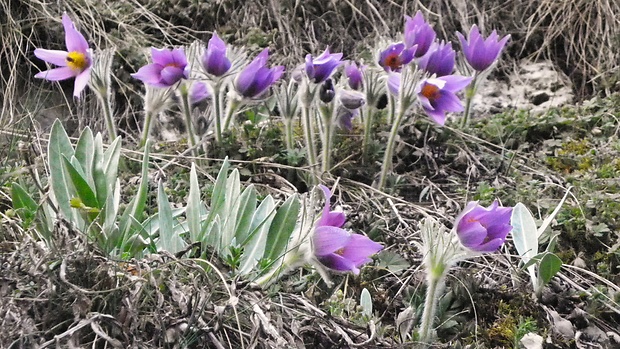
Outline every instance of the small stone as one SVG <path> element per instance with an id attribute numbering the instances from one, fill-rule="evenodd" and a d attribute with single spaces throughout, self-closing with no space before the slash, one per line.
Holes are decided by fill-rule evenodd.
<path id="1" fill-rule="evenodd" d="M 520 341 L 521 347 L 525 349 L 542 349 L 543 347 L 543 337 L 537 334 L 533 333 L 526 333 Z"/>

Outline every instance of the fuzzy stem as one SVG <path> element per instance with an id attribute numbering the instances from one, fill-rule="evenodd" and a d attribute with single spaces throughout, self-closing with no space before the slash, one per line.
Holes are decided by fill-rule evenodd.
<path id="1" fill-rule="evenodd" d="M 150 134 L 151 122 L 152 124 L 152 119 L 154 115 L 153 111 L 149 109 L 146 109 L 145 112 L 144 126 L 142 131 L 143 131 L 140 143 L 139 144 L 139 148 L 143 148 L 145 146 Z"/>
<path id="2" fill-rule="evenodd" d="M 110 99 L 111 95 L 106 88 L 105 90 L 99 91 L 95 94 L 100 98 L 98 98 L 102 104 L 103 112 L 110 143 L 118 137 L 115 125 L 113 119 L 113 113 Z"/>
<path id="3" fill-rule="evenodd" d="M 405 114 L 407 109 L 404 102 L 403 104 L 401 101 L 399 110 L 397 116 L 392 115 L 391 118 L 393 121 L 391 130 L 386 147 L 382 168 L 377 186 L 376 188 L 379 190 L 383 190 L 388 174 L 392 168 L 392 160 L 396 137 L 398 136 L 398 131 L 402 122 L 402 120 Z M 390 109 L 393 114 L 396 108 L 394 107 Z M 395 103 L 395 98 L 391 100 Z"/>
<path id="4" fill-rule="evenodd" d="M 306 144 L 307 156 L 308 164 L 311 170 L 311 179 L 309 184 L 314 185 L 316 181 L 315 175 L 316 175 L 317 158 L 315 146 L 314 132 L 314 123 L 312 122 L 311 113 L 312 111 L 310 105 L 304 103 L 301 108 L 302 116 L 302 124 L 304 131 L 304 136 Z"/>
<path id="5" fill-rule="evenodd" d="M 192 121 L 192 112 L 190 103 L 189 98 L 189 90 L 187 85 L 183 84 L 180 88 L 180 93 L 182 101 L 182 110 L 186 124 L 188 140 L 192 155 L 197 156 L 197 147 L 194 125 Z"/>
<path id="6" fill-rule="evenodd" d="M 333 131 L 332 112 L 332 108 L 325 106 L 321 106 L 320 110 L 322 117 L 323 122 L 322 157 L 322 172 L 329 172 L 331 168 L 331 151 L 333 139 Z"/>
<path id="7" fill-rule="evenodd" d="M 422 347 L 426 348 L 430 345 L 433 338 L 433 324 L 436 314 L 439 297 L 445 285 L 445 278 L 446 274 L 442 273 L 438 275 L 431 272 L 427 278 L 427 289 L 424 307 L 421 322 L 419 333 L 419 340 L 423 345 Z"/>
<path id="8" fill-rule="evenodd" d="M 287 149 L 290 155 L 294 149 L 294 142 L 293 125 L 293 121 L 291 118 L 283 117 L 283 122 L 285 130 L 285 141 Z"/>
<path id="9" fill-rule="evenodd" d="M 223 131 L 227 130 L 229 129 L 234 116 L 238 109 L 241 103 L 240 100 L 237 99 L 233 97 L 229 99 L 229 102 L 227 107 L 227 111 L 224 124 L 223 127 Z"/>
<path id="10" fill-rule="evenodd" d="M 363 159 L 366 159 L 368 157 L 369 149 L 371 138 L 371 133 L 374 122 L 374 107 L 370 106 L 367 108 L 361 108 L 361 112 L 367 111 L 364 120 L 364 134 L 363 138 L 362 151 Z"/>
<path id="11" fill-rule="evenodd" d="M 476 87 L 478 76 L 478 72 L 476 72 L 470 86 L 465 89 L 466 93 L 466 102 L 464 114 L 461 123 L 461 128 L 465 128 L 468 125 L 471 111 L 473 97 L 475 96 L 476 91 Z"/>
<path id="12" fill-rule="evenodd" d="M 213 88 L 214 90 L 212 97 L 213 99 L 213 119 L 215 127 L 215 131 L 216 143 L 220 144 L 222 137 L 221 117 L 222 111 L 222 106 L 223 98 L 220 84 L 216 83 Z"/>

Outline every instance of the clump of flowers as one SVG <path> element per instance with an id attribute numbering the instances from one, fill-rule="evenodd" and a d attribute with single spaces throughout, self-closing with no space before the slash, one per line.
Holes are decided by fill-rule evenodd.
<path id="1" fill-rule="evenodd" d="M 52 81 L 57 81 L 75 78 L 74 91 L 74 97 L 79 98 L 80 94 L 88 84 L 91 70 L 93 62 L 92 51 L 83 35 L 78 31 L 68 15 L 65 12 L 62 17 L 62 21 L 65 32 L 65 37 L 66 51 L 56 50 L 50 50 L 37 48 L 34 52 L 35 56 L 40 59 L 60 67 L 36 73 L 35 77 Z"/>

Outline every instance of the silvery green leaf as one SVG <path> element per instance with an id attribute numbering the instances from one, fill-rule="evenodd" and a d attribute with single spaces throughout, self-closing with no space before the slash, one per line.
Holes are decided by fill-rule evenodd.
<path id="1" fill-rule="evenodd" d="M 157 245 L 158 250 L 165 250 L 173 254 L 174 254 L 182 250 L 186 245 L 184 241 L 174 229 L 175 224 L 172 212 L 172 209 L 166 195 L 162 182 L 160 180 L 158 187 L 158 198 L 159 228 L 159 239 Z"/>
<path id="2" fill-rule="evenodd" d="M 272 221 L 275 215 L 275 203 L 273 197 L 267 196 L 253 213 L 251 225 L 249 229 L 250 233 L 246 240 L 240 240 L 241 246 L 244 246 L 244 252 L 241 257 L 241 260 L 238 272 L 242 275 L 249 273 L 257 263 L 259 259 L 263 256 L 268 233 L 270 229 Z"/>
<path id="3" fill-rule="evenodd" d="M 70 188 L 70 181 L 69 176 L 63 166 L 63 155 L 70 159 L 74 154 L 74 150 L 67 134 L 60 120 L 56 119 L 52 127 L 50 135 L 50 140 L 48 146 L 48 162 L 50 169 L 51 196 L 66 219 L 75 224 L 79 227 L 83 227 L 83 221 L 78 212 L 69 206 L 72 195 Z"/>
<path id="4" fill-rule="evenodd" d="M 278 209 L 270 227 L 268 234 L 263 258 L 275 261 L 281 257 L 286 251 L 291 235 L 295 229 L 301 205 L 300 201 L 296 195 L 293 195 Z"/>
<path id="5" fill-rule="evenodd" d="M 369 318 L 371 318 L 373 313 L 373 305 L 372 298 L 369 291 L 365 288 L 364 288 L 361 293 L 360 300 L 360 304 L 362 308 L 362 314 Z"/>
<path id="6" fill-rule="evenodd" d="M 514 244 L 517 251 L 522 259 L 523 263 L 528 263 L 529 260 L 538 254 L 538 230 L 534 218 L 528 209 L 522 203 L 518 203 L 513 209 L 511 220 L 511 224 L 513 228 L 512 233 Z M 535 289 L 537 284 L 536 277 L 536 265 L 531 265 L 527 267 L 533 286 Z"/>

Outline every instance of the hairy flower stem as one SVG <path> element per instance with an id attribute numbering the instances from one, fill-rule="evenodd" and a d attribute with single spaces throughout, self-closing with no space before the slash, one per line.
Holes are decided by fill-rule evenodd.
<path id="1" fill-rule="evenodd" d="M 285 130 L 285 142 L 287 149 L 288 153 L 291 154 L 294 150 L 294 141 L 293 126 L 293 122 L 292 118 L 284 117 L 283 122 Z"/>
<path id="2" fill-rule="evenodd" d="M 302 116 L 302 126 L 304 130 L 304 139 L 305 137 L 307 156 L 308 164 L 310 167 L 311 172 L 309 185 L 316 185 L 317 163 L 317 158 L 315 146 L 314 129 L 314 124 L 312 118 L 312 114 L 311 105 L 304 103 L 301 108 Z"/>
<path id="3" fill-rule="evenodd" d="M 397 99 L 390 95 L 390 111 L 389 119 L 392 124 L 391 130 L 386 147 L 382 168 L 377 186 L 377 190 L 383 190 L 386 182 L 387 176 L 392 170 L 392 160 L 396 139 L 398 136 L 398 132 L 404 116 L 411 105 L 411 101 L 405 98 L 405 88 L 404 86 L 399 89 L 399 95 Z M 396 104 L 398 101 L 398 112 L 396 112 Z"/>
<path id="4" fill-rule="evenodd" d="M 103 113 L 106 125 L 107 130 L 108 132 L 109 142 L 111 142 L 118 137 L 115 125 L 113 119 L 113 112 L 110 98 L 111 96 L 107 89 L 103 90 L 100 91 L 96 90 L 96 95 L 102 106 Z"/>
<path id="5" fill-rule="evenodd" d="M 144 125 L 143 127 L 141 140 L 139 144 L 139 148 L 143 148 L 145 146 L 150 134 L 150 130 L 153 116 L 154 112 L 150 110 L 146 110 L 145 113 Z"/>
<path id="6" fill-rule="evenodd" d="M 182 101 L 181 107 L 184 117 L 186 125 L 187 131 L 188 142 L 190 147 L 192 156 L 197 157 L 197 149 L 196 134 L 194 129 L 194 125 L 192 119 L 192 111 L 189 99 L 189 90 L 187 84 L 182 84 L 180 88 L 180 93 Z"/>
<path id="7" fill-rule="evenodd" d="M 223 96 L 223 92 L 221 88 L 220 83 L 215 83 L 213 89 L 213 96 L 212 94 L 213 102 L 213 120 L 215 127 L 215 131 L 216 143 L 221 143 L 222 135 L 221 118 L 222 112 Z"/>
<path id="8" fill-rule="evenodd" d="M 476 90 L 476 86 L 479 74 L 480 73 L 476 72 L 472 81 L 469 86 L 465 90 L 466 104 L 464 114 L 461 123 L 461 128 L 465 128 L 468 125 L 469 121 L 472 104 L 473 97 L 475 96 Z"/>
<path id="9" fill-rule="evenodd" d="M 319 107 L 322 118 L 323 123 L 322 156 L 322 173 L 329 172 L 331 168 L 331 154 L 333 139 L 333 131 L 332 112 L 333 105 L 328 106 L 323 106 Z"/>
<path id="10" fill-rule="evenodd" d="M 363 117 L 364 123 L 364 132 L 362 148 L 362 157 L 365 161 L 368 157 L 369 149 L 371 141 L 371 135 L 372 129 L 374 122 L 375 111 L 373 106 L 369 106 L 368 108 L 360 108 L 360 112 L 364 118 Z"/>
<path id="11" fill-rule="evenodd" d="M 442 273 L 438 274 L 430 272 L 427 277 L 427 288 L 425 302 L 419 332 L 419 341 L 422 343 L 420 348 L 428 348 L 432 342 L 434 336 L 433 329 L 433 323 L 436 315 L 439 298 L 445 286 L 445 280 L 446 274 Z"/>
<path id="12" fill-rule="evenodd" d="M 227 113 L 226 111 L 225 121 L 223 126 L 223 130 L 228 130 L 230 127 L 232 121 L 236 112 L 237 112 L 238 108 L 241 105 L 240 101 L 234 98 L 231 98 L 227 107 Z"/>

